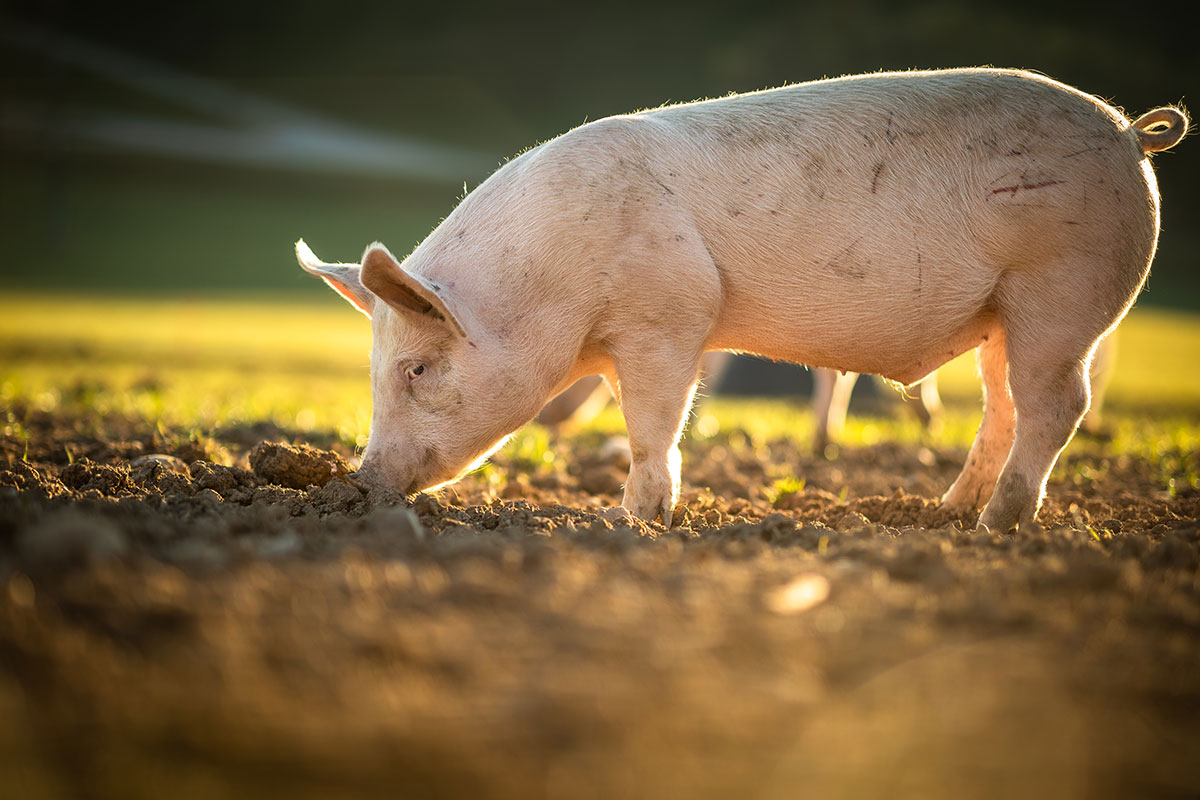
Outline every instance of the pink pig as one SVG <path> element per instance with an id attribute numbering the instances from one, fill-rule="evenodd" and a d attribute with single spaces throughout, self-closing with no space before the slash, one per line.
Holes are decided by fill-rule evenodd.
<path id="1" fill-rule="evenodd" d="M 509 161 L 478 187 L 402 262 L 377 243 L 368 247 L 360 264 L 322 264 L 302 241 L 296 245 L 301 266 L 324 279 L 373 320 L 373 418 L 359 479 L 412 492 L 457 480 L 536 414 L 546 401 L 584 375 L 605 375 L 625 415 L 633 459 L 621 506 L 637 516 L 670 524 L 680 482 L 679 438 L 705 351 L 726 350 L 915 382 L 964 351 L 976 347 L 985 391 L 984 419 L 961 474 L 942 499 L 958 513 L 983 506 L 979 524 L 995 530 L 1035 524 L 1049 472 L 1089 406 L 1088 370 L 1097 344 L 1126 314 L 1148 274 L 1159 231 L 1159 196 L 1148 153 L 1175 146 L 1188 130 L 1183 112 L 1161 107 L 1133 121 L 1099 99 L 1039 75 L 997 68 L 853 75 L 588 122 Z"/>

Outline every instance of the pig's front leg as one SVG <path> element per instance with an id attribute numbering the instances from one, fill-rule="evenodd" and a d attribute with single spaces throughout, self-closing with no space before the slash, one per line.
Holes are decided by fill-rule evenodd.
<path id="1" fill-rule="evenodd" d="M 619 382 L 619 398 L 627 429 L 631 454 L 631 465 L 621 506 L 638 517 L 651 521 L 660 517 L 665 526 L 670 527 L 680 485 L 680 454 L 678 442 L 698 381 L 700 353 L 660 346 L 656 351 L 644 351 L 615 359 Z"/>

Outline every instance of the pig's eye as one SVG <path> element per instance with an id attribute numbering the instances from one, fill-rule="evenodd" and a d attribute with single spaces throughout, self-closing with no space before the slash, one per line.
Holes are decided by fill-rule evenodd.
<path id="1" fill-rule="evenodd" d="M 425 365 L 421 364 L 415 364 L 408 366 L 405 372 L 406 377 L 410 382 L 415 380 L 421 376 L 425 371 Z"/>

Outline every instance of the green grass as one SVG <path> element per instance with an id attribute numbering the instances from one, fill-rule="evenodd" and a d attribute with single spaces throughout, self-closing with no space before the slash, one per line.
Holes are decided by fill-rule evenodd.
<path id="1" fill-rule="evenodd" d="M 349 446 L 365 444 L 370 418 L 369 353 L 371 345 L 369 322 L 338 298 L 126 299 L 20 293 L 0 296 L 0 406 L 11 408 L 19 404 L 42 410 L 85 409 L 100 416 L 113 413 L 147 418 L 178 429 L 204 431 L 223 425 L 266 420 L 290 429 L 332 431 Z M 1136 308 L 1120 328 L 1119 353 L 1106 408 L 1115 451 L 1149 458 L 1200 449 L 1200 315 Z M 870 445 L 889 440 L 967 448 L 979 421 L 979 386 L 971 355 L 944 366 L 939 376 L 948 411 L 943 429 L 931 438 L 896 402 L 895 413 L 879 416 L 850 415 L 842 441 L 844 446 Z M 706 400 L 694 410 L 688 435 L 744 437 L 755 444 L 784 437 L 807 442 L 815 426 L 806 400 L 752 400 L 717 397 Z M 508 456 L 530 466 L 553 455 L 545 429 L 530 425 L 508 445 Z M 621 414 L 611 406 L 588 426 L 596 434 L 623 433 Z M 20 436 L 23 422 L 9 412 L 5 435 Z M 1094 446 L 1078 440 L 1072 449 Z"/>
<path id="2" fill-rule="evenodd" d="M 11 294 L 0 301 L 0 401 L 7 406 L 20 399 L 41 410 L 83 405 L 101 415 L 113 413 L 146 417 L 176 427 L 209 428 L 224 424 L 263 420 L 302 430 L 334 430 L 347 444 L 365 444 L 370 418 L 369 356 L 371 344 L 369 321 L 332 295 L 330 301 L 160 300 L 127 300 Z"/>

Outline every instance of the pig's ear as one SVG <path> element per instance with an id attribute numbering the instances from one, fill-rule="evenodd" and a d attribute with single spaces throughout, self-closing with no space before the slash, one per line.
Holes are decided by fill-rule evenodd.
<path id="1" fill-rule="evenodd" d="M 420 315 L 443 323 L 459 336 L 465 337 L 465 330 L 438 293 L 438 289 L 421 278 L 405 271 L 383 244 L 374 243 L 363 253 L 361 280 L 364 286 L 393 308 L 402 312 Z"/>
<path id="2" fill-rule="evenodd" d="M 361 282 L 361 268 L 359 264 L 330 263 L 321 262 L 302 239 L 296 242 L 295 247 L 297 259 L 304 270 L 323 279 L 327 284 L 370 318 L 376 297 Z"/>

